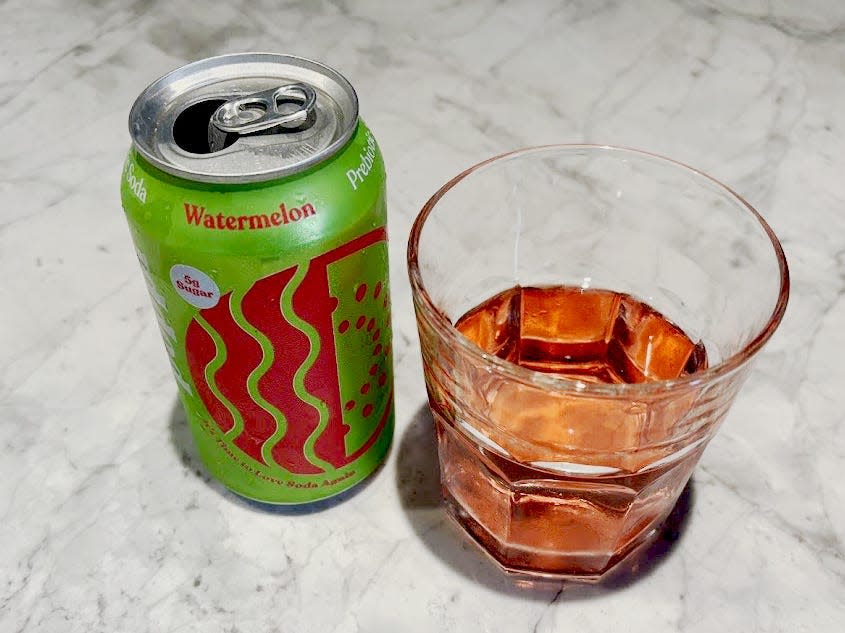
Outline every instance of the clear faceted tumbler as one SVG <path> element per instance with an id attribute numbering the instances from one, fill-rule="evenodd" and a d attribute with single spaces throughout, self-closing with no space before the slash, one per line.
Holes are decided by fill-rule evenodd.
<path id="1" fill-rule="evenodd" d="M 789 286 L 787 263 L 776 236 L 757 212 L 733 191 L 699 171 L 661 157 L 631 149 L 581 145 L 530 148 L 490 159 L 453 178 L 430 199 L 417 218 L 409 239 L 408 262 L 430 405 L 436 423 L 442 485 L 448 511 L 461 527 L 506 571 L 535 578 L 598 580 L 653 535 L 671 510 L 707 444 L 717 430 L 749 370 L 750 361 L 772 335 L 785 311 Z M 475 314 L 478 345 L 457 330 L 455 323 L 466 313 Z M 556 356 L 539 370 L 525 360 L 539 349 Z M 471 311 L 494 296 L 486 312 Z M 549 371 L 571 363 L 573 371 Z"/>

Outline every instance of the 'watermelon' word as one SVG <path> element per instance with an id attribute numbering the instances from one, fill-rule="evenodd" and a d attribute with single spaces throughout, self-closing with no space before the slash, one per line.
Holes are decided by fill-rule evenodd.
<path id="1" fill-rule="evenodd" d="M 316 215 L 317 211 L 312 204 L 306 203 L 299 207 L 286 208 L 284 203 L 279 204 L 279 211 L 268 214 L 234 215 L 214 214 L 206 210 L 205 206 L 199 206 L 185 202 L 184 207 L 187 224 L 203 227 L 207 229 L 237 231 L 264 229 L 286 225 Z"/>

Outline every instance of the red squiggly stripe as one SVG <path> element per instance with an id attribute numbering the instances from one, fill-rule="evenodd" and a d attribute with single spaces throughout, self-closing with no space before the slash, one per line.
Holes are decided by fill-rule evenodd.
<path id="1" fill-rule="evenodd" d="M 217 305 L 202 311 L 204 318 L 218 333 L 225 343 L 227 351 L 227 359 L 215 374 L 214 379 L 220 391 L 239 411 L 244 423 L 244 429 L 234 442 L 245 453 L 260 463 L 265 463 L 261 454 L 262 446 L 276 430 L 277 426 L 275 419 L 265 410 L 252 400 L 247 388 L 247 380 L 251 372 L 261 363 L 263 352 L 259 344 L 235 322 L 230 311 L 231 291 L 221 297 Z"/>
<path id="2" fill-rule="evenodd" d="M 284 436 L 271 450 L 273 458 L 279 465 L 296 474 L 317 474 L 324 471 L 309 462 L 305 456 L 304 447 L 306 441 L 319 424 L 319 411 L 298 397 L 293 389 L 294 375 L 309 354 L 310 342 L 307 336 L 288 322 L 280 309 L 280 300 L 282 292 L 296 271 L 296 266 L 257 281 L 242 300 L 241 306 L 245 318 L 268 338 L 274 349 L 274 361 L 257 383 L 258 390 L 265 399 L 284 414 L 288 424 Z"/>
<path id="3" fill-rule="evenodd" d="M 234 425 L 234 420 L 231 414 L 225 406 L 213 392 L 205 378 L 205 369 L 214 358 L 217 352 L 213 339 L 197 321 L 191 321 L 186 333 L 185 339 L 187 359 L 192 378 L 197 392 L 214 420 L 224 433 L 229 431 Z"/>

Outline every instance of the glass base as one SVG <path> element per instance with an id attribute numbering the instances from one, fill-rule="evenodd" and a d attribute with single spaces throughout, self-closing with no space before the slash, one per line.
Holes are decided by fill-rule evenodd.
<path id="1" fill-rule="evenodd" d="M 599 477 L 555 476 L 496 454 L 472 442 L 435 412 L 443 493 L 448 514 L 506 574 L 534 579 L 565 580 L 593 583 L 603 580 L 633 552 L 653 540 L 659 528 L 672 511 L 699 457 L 703 445 L 672 463 L 640 473 Z"/>
<path id="2" fill-rule="evenodd" d="M 660 522 L 640 534 L 622 549 L 616 552 L 565 552 L 543 551 L 503 543 L 473 518 L 448 492 L 444 492 L 444 501 L 447 514 L 459 529 L 503 572 L 518 585 L 527 585 L 559 583 L 564 581 L 595 584 L 600 582 L 624 566 L 633 566 L 659 533 Z"/>

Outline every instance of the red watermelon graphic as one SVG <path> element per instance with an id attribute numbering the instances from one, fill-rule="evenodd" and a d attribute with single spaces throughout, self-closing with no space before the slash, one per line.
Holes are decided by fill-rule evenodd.
<path id="1" fill-rule="evenodd" d="M 392 410 L 389 303 L 386 281 L 386 234 L 383 228 L 367 233 L 302 265 L 291 267 L 256 281 L 239 300 L 231 291 L 223 295 L 216 306 L 199 311 L 188 327 L 186 338 L 188 365 L 197 391 L 211 417 L 227 439 L 249 458 L 267 466 L 277 465 L 296 475 L 318 474 L 350 464 L 368 451 L 384 429 Z"/>

